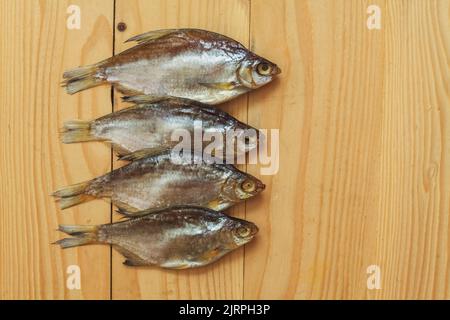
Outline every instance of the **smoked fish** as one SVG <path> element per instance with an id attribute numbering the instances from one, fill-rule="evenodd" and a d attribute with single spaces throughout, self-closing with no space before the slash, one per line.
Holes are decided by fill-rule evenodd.
<path id="1" fill-rule="evenodd" d="M 113 84 L 115 88 L 126 94 L 144 94 L 158 97 L 163 96 L 172 96 L 191 99 L 208 104 L 218 104 L 260 87 L 272 81 L 281 71 L 277 65 L 250 51 L 238 42 L 221 34 L 199 29 L 167 29 L 148 32 L 131 38 L 126 41 L 137 41 L 135 46 L 112 57 L 95 64 L 68 71 L 63 74 L 63 85 L 68 93 L 72 94 L 105 83 Z"/>
<path id="2" fill-rule="evenodd" d="M 59 200 L 60 207 L 64 209 L 95 198 L 110 198 L 113 204 L 119 208 L 119 212 L 131 216 L 139 211 L 160 209 L 180 205 L 191 205 L 205 207 L 218 211 L 223 210 L 241 201 L 252 197 L 264 190 L 265 186 L 260 180 L 228 164 L 207 163 L 202 157 L 195 154 L 176 158 L 171 152 L 165 152 L 155 155 L 148 155 L 145 150 L 137 152 L 125 157 L 125 160 L 133 160 L 132 162 L 111 172 L 92 180 L 67 187 L 54 192 L 53 196 Z"/>
<path id="3" fill-rule="evenodd" d="M 197 207 L 180 206 L 163 210 L 135 218 L 113 223 L 94 226 L 66 225 L 60 225 L 58 230 L 73 236 L 56 241 L 62 248 L 67 248 L 90 244 L 110 244 L 126 258 L 124 264 L 128 266 L 156 266 L 173 269 L 195 268 L 207 265 L 219 259 L 226 254 L 252 240 L 259 230 L 255 224 L 241 219 L 230 217 L 222 213 L 208 209 Z"/>
<path id="4" fill-rule="evenodd" d="M 221 110 L 192 100 L 172 97 L 153 99 L 146 96 L 136 96 L 132 97 L 125 97 L 125 101 L 137 103 L 135 105 L 91 121 L 74 120 L 65 122 L 61 138 L 64 143 L 73 143 L 89 141 L 104 141 L 110 143 L 117 154 L 121 157 L 143 149 L 158 151 L 169 150 L 179 143 L 179 139 L 172 134 L 181 129 L 188 133 L 190 137 L 188 142 L 192 151 L 195 144 L 194 138 L 200 140 L 200 147 L 205 148 L 211 143 L 211 139 L 204 139 L 206 132 L 210 137 L 216 134 L 222 139 L 222 143 L 213 151 L 216 158 L 227 159 L 227 152 L 226 148 L 229 144 L 233 150 L 232 155 L 238 155 L 257 148 L 260 134 L 256 129 L 240 121 Z M 235 135 L 235 140 L 227 140 L 227 135 Z M 196 134 L 196 129 L 202 134 L 199 138 Z M 226 142 L 232 141 L 232 145 Z"/>

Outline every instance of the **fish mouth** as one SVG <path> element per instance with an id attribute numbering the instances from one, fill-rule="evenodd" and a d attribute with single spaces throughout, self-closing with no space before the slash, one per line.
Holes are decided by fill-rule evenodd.
<path id="1" fill-rule="evenodd" d="M 257 225 L 256 224 L 252 224 L 251 228 L 251 232 L 250 237 L 253 238 L 259 231 L 259 229 Z"/>
<path id="2" fill-rule="evenodd" d="M 244 239 L 245 243 L 247 243 L 254 239 L 258 232 L 259 232 L 259 228 L 253 223 L 251 223 L 250 228 L 251 231 L 249 235 Z"/>
<path id="3" fill-rule="evenodd" d="M 281 74 L 282 71 L 281 68 L 276 65 L 275 65 L 272 72 L 272 75 L 277 75 Z"/>
<path id="4" fill-rule="evenodd" d="M 257 188 L 258 192 L 263 192 L 261 191 L 265 190 L 266 186 L 263 182 L 259 181 L 257 181 Z"/>

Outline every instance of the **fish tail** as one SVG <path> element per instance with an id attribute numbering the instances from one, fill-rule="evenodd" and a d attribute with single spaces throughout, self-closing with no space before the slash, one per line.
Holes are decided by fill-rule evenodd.
<path id="1" fill-rule="evenodd" d="M 52 195 L 58 199 L 60 204 L 61 209 L 65 209 L 90 200 L 94 197 L 89 195 L 85 194 L 86 190 L 90 183 L 89 181 L 69 186 L 56 191 Z"/>
<path id="2" fill-rule="evenodd" d="M 94 225 L 59 225 L 58 231 L 64 232 L 65 233 L 69 235 L 91 234 L 97 234 L 98 226 Z"/>
<path id="3" fill-rule="evenodd" d="M 89 226 L 75 225 L 59 225 L 58 230 L 74 237 L 70 238 L 63 238 L 53 243 L 58 244 L 62 249 L 73 247 L 95 243 L 99 242 L 98 235 L 98 226 L 94 226 L 90 225 Z"/>
<path id="4" fill-rule="evenodd" d="M 64 72 L 63 76 L 64 80 L 63 80 L 62 84 L 66 89 L 67 93 L 72 94 L 76 93 L 83 90 L 97 86 L 105 82 L 104 77 L 100 73 L 100 68 L 103 62 L 99 62 L 101 63 L 85 66 L 79 67 L 75 69 Z"/>
<path id="5" fill-rule="evenodd" d="M 91 121 L 76 120 L 72 120 L 64 123 L 63 129 L 61 133 L 61 138 L 62 142 L 67 144 L 71 143 L 91 141 L 100 140 L 96 136 L 92 134 L 91 125 Z"/>

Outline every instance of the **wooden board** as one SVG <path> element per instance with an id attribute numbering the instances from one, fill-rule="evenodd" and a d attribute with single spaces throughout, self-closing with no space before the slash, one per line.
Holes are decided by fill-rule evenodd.
<path id="1" fill-rule="evenodd" d="M 228 255 L 218 263 L 201 269 L 172 271 L 150 268 L 135 269 L 122 265 L 123 257 L 115 251 L 113 255 L 113 276 L 112 299 L 241 299 L 243 295 L 243 248 Z M 123 42 L 132 36 L 152 30 L 184 27 L 201 28 L 225 34 L 247 45 L 249 36 L 249 2 L 245 0 L 231 0 L 227 1 L 215 0 L 180 0 L 134 1 L 116 0 L 116 25 L 122 21 L 128 26 L 125 32 L 116 32 L 115 42 L 117 53 L 133 45 Z M 247 114 L 247 98 L 244 96 L 220 107 L 245 122 Z M 230 212 L 233 216 L 244 217 L 245 203 L 234 207 Z M 121 107 L 119 95 L 115 95 L 117 109 Z"/>
<path id="2" fill-rule="evenodd" d="M 2 0 L 0 4 L 0 28 L 5 31 L 0 42 L 0 299 L 274 299 L 450 299 L 450 96 L 449 92 L 450 72 L 448 61 L 450 54 L 450 2 L 446 0 L 374 1 L 344 0 L 104 0 L 98 1 L 76 0 Z M 230 36 L 251 47 L 253 51 L 279 64 L 283 72 L 276 82 L 220 107 L 257 128 L 279 129 L 280 171 L 275 175 L 260 175 L 260 165 L 248 165 L 246 169 L 268 185 L 262 195 L 234 208 L 230 213 L 257 223 L 261 230 L 254 242 L 209 267 L 196 270 L 169 271 L 153 268 L 130 268 L 122 265 L 123 257 L 106 246 L 89 246 L 63 251 L 49 244 L 63 236 L 55 230 L 59 223 L 98 224 L 118 219 L 107 203 L 98 200 L 61 212 L 49 194 L 59 187 L 93 178 L 122 164 L 111 157 L 110 148 L 100 143 L 61 145 L 57 133 L 63 121 L 75 118 L 90 119 L 124 107 L 116 93 L 111 104 L 110 87 L 102 86 L 69 97 L 59 85 L 63 70 L 98 61 L 112 55 L 129 47 L 124 41 L 134 35 L 151 30 L 178 27 L 204 28 Z M 67 290 L 66 271 L 71 264 L 81 267 L 81 290 Z M 72 3 L 81 8 L 81 30 L 66 29 L 67 8 Z M 381 11 L 381 29 L 368 30 L 367 23 L 369 5 L 377 5 Z M 381 289 L 369 289 L 367 268 L 379 267 Z M 113 21 L 126 23 L 127 30 L 113 32 Z"/>
<path id="3" fill-rule="evenodd" d="M 112 53 L 112 35 L 113 1 L 102 1 L 94 4 L 89 0 L 53 1 L 24 1 L 6 0 L 0 2 L 0 29 L 4 31 L 1 37 L 0 57 L 0 179 L 0 299 L 108 299 L 110 294 L 110 248 L 97 246 L 63 250 L 49 244 L 63 236 L 55 230 L 59 223 L 93 224 L 109 222 L 110 206 L 106 203 L 98 201 L 61 212 L 50 195 L 57 188 L 92 178 L 110 170 L 110 149 L 96 144 L 74 145 L 61 145 L 57 134 L 64 121 L 75 118 L 87 118 L 96 117 L 111 110 L 110 89 L 106 87 L 90 90 L 74 96 L 68 96 L 60 86 L 63 71 L 83 64 L 92 63 Z M 79 265 L 81 273 L 81 290 L 68 290 L 66 286 L 66 268 L 71 265 Z M 81 30 L 68 30 L 66 26 L 67 8 L 71 3 L 81 8 Z"/>
<path id="4" fill-rule="evenodd" d="M 278 82 L 249 96 L 249 123 L 258 127 L 280 129 L 280 169 L 278 174 L 264 179 L 268 187 L 261 199 L 247 205 L 247 218 L 256 221 L 261 230 L 259 240 L 246 248 L 244 298 L 284 299 L 449 298 L 449 192 L 450 184 L 449 157 L 450 147 L 449 98 L 449 39 L 448 1 L 283 1 L 260 0 L 251 2 L 251 41 L 253 50 L 278 62 L 284 71 Z M 367 30 L 365 9 L 371 4 L 377 4 L 382 11 L 382 29 Z M 367 286 L 367 268 L 371 265 L 380 266 L 381 290 L 369 290 Z M 259 167 L 249 167 L 249 172 L 258 172 Z"/>

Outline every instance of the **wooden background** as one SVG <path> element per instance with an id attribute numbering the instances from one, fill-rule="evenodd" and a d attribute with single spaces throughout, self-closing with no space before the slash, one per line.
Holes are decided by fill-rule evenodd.
<path id="1" fill-rule="evenodd" d="M 1 0 L 0 5 L 0 198 L 0 299 L 176 299 L 180 298 L 275 299 L 422 299 L 450 298 L 450 80 L 450 0 L 371 1 L 349 0 L 132 0 Z M 208 267 L 195 270 L 170 271 L 153 268 L 132 269 L 122 265 L 122 257 L 107 246 L 93 246 L 63 250 L 49 244 L 62 236 L 55 229 L 59 223 L 99 224 L 118 219 L 107 202 L 95 201 L 61 212 L 49 194 L 58 187 L 93 178 L 117 166 L 109 148 L 100 143 L 61 145 L 57 133 L 63 121 L 74 118 L 91 119 L 121 108 L 120 97 L 105 85 L 69 97 L 59 85 L 63 70 L 100 60 L 126 48 L 124 40 L 136 34 L 155 29 L 178 27 L 204 28 L 231 36 L 261 55 L 279 64 L 283 71 L 279 79 L 270 85 L 221 107 L 257 128 L 280 128 L 280 169 L 277 175 L 260 177 L 268 187 L 262 195 L 234 208 L 232 214 L 254 221 L 261 229 L 256 241 Z M 67 290 L 66 285 L 66 267 L 79 264 L 81 271 L 81 290 Z M 367 30 L 367 8 L 371 3 L 381 7 L 381 30 Z M 81 8 L 81 30 L 66 29 L 67 8 L 72 3 Z M 366 269 L 371 265 L 380 266 L 381 290 L 368 290 Z M 259 177 L 259 167 L 249 164 L 245 169 Z M 114 26 L 125 21 L 127 29 L 120 33 Z"/>

